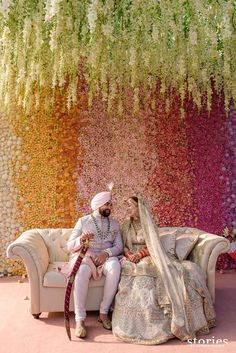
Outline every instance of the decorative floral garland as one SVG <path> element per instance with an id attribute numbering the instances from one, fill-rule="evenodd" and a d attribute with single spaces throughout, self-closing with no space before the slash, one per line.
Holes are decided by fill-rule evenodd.
<path id="1" fill-rule="evenodd" d="M 66 87 L 68 108 L 76 103 L 78 78 L 82 69 L 79 65 L 82 59 L 89 89 L 90 101 L 101 90 L 109 109 L 117 96 L 122 100 L 124 89 L 132 88 L 134 93 L 134 106 L 138 109 L 138 104 L 143 97 L 149 96 L 151 92 L 155 92 L 157 79 L 161 81 L 161 93 L 167 97 L 168 89 L 173 89 L 181 96 L 182 106 L 186 97 L 191 97 L 199 109 L 207 96 L 208 110 L 211 110 L 212 90 L 212 77 L 215 88 L 219 93 L 223 88 L 225 96 L 225 109 L 228 110 L 228 102 L 231 97 L 236 101 L 236 59 L 235 55 L 236 41 L 236 5 L 234 0 L 222 1 L 184 0 L 144 0 L 140 1 L 88 0 L 79 1 L 69 0 L 5 0 L 0 2 L 0 98 L 8 108 L 14 100 L 28 111 L 33 107 L 38 106 L 46 91 L 46 108 L 55 103 L 55 93 L 58 88 Z"/>

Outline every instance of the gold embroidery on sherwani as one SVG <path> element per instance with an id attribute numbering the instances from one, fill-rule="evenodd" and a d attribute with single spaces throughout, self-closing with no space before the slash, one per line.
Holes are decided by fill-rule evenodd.
<path id="1" fill-rule="evenodd" d="M 133 343 L 150 345 L 163 343 L 172 338 L 177 337 L 182 340 L 193 338 L 199 333 L 208 333 L 210 327 L 215 326 L 215 312 L 210 295 L 205 283 L 204 277 L 200 269 L 195 263 L 188 261 L 180 261 L 173 257 L 169 257 L 170 264 L 178 274 L 183 290 L 183 301 L 185 317 L 184 323 L 185 328 L 180 325 L 181 319 L 174 320 L 173 303 L 170 299 L 165 287 L 160 271 L 155 265 L 150 256 L 146 256 L 137 264 L 127 261 L 123 261 L 121 279 L 115 301 L 115 307 L 112 320 L 113 330 L 114 335 L 124 341 Z M 131 221 L 129 220 L 122 225 L 122 233 L 125 247 L 134 252 L 142 247 L 146 247 L 146 243 L 137 241 L 136 233 Z"/>

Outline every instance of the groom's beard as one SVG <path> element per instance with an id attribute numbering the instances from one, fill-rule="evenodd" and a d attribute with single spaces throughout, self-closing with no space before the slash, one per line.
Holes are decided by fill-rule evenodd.
<path id="1" fill-rule="evenodd" d="M 99 210 L 99 213 L 104 217 L 109 217 L 111 213 L 111 210 L 109 209 L 102 209 L 104 210 Z"/>

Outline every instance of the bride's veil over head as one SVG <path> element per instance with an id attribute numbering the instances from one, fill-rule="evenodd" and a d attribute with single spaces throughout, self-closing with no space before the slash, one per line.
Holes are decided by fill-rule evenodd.
<path id="1" fill-rule="evenodd" d="M 177 263 L 173 262 L 168 256 L 165 251 L 160 240 L 158 228 L 150 212 L 143 199 L 139 196 L 138 203 L 141 223 L 145 236 L 146 244 L 153 262 L 158 269 L 167 295 L 168 296 L 172 312 L 171 331 L 174 335 L 182 340 L 185 340 L 191 338 L 189 324 L 187 319 L 185 306 L 184 303 L 184 298 L 186 290 L 181 273 L 178 269 Z"/>

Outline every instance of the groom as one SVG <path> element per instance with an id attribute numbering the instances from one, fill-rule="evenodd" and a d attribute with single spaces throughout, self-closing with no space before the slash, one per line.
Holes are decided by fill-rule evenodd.
<path id="1" fill-rule="evenodd" d="M 120 265 L 117 257 L 123 250 L 122 238 L 120 232 L 118 222 L 110 217 L 112 207 L 111 192 L 101 192 L 94 196 L 91 202 L 92 213 L 79 219 L 76 224 L 68 241 L 68 250 L 72 252 L 76 252 L 80 245 L 87 240 L 91 240 L 91 247 L 89 248 L 76 276 L 74 284 L 74 292 L 75 314 L 76 327 L 75 336 L 83 339 L 87 334 L 85 325 L 86 313 L 85 305 L 87 297 L 89 282 L 91 276 L 95 277 L 99 273 L 98 268 L 105 277 L 105 282 L 103 299 L 100 305 L 100 311 L 99 320 L 105 329 L 111 329 L 112 327 L 107 315 L 111 304 L 117 290 L 120 274 Z"/>

